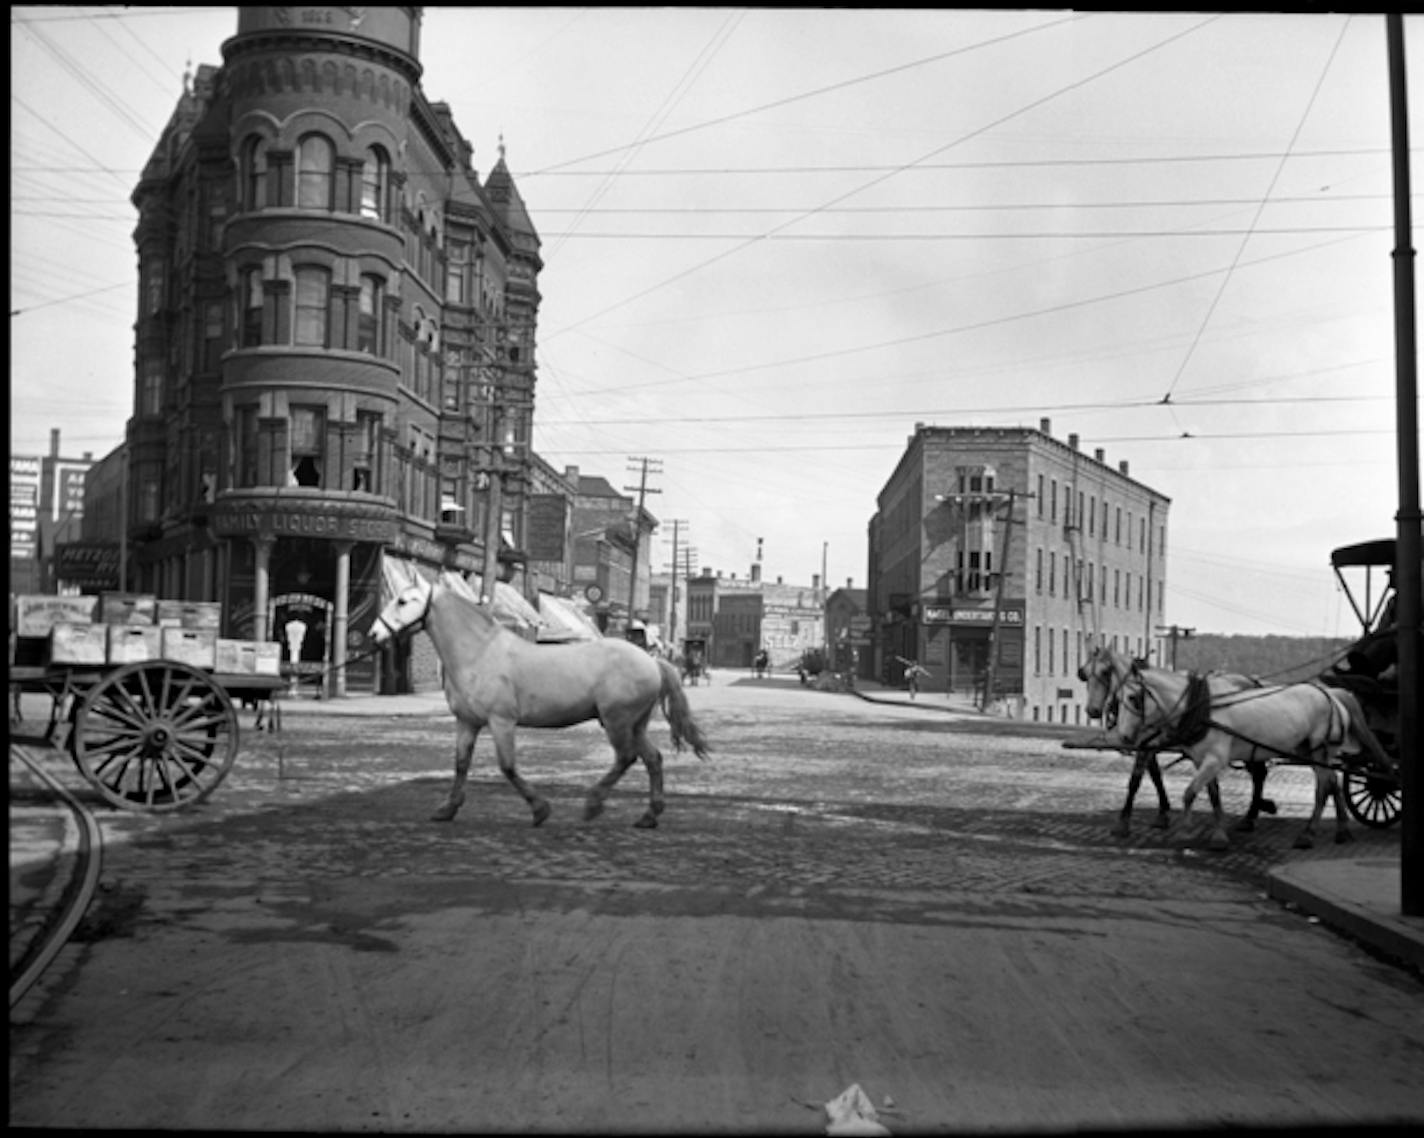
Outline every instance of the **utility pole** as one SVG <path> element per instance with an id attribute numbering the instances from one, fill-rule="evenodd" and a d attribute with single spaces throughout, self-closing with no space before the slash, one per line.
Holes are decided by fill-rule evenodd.
<path id="1" fill-rule="evenodd" d="M 1179 639 L 1184 640 L 1190 639 L 1195 632 L 1195 628 L 1182 628 L 1174 624 L 1166 627 L 1158 626 L 1157 630 L 1158 634 L 1168 636 L 1171 644 L 1170 655 L 1171 662 L 1170 667 L 1174 672 L 1177 668 L 1177 647 Z"/>
<path id="2" fill-rule="evenodd" d="M 672 549 L 672 564 L 670 598 L 669 644 L 675 647 L 677 640 L 678 579 L 679 571 L 678 561 L 679 539 L 682 527 L 688 524 L 685 519 L 671 519 L 665 524 L 670 524 L 673 530 Z"/>
<path id="3" fill-rule="evenodd" d="M 509 324 L 497 324 L 492 329 L 494 342 L 486 347 L 490 382 L 484 385 L 488 392 L 487 433 L 482 473 L 487 478 L 487 507 L 480 603 L 493 604 L 498 578 L 498 555 L 502 538 L 504 477 L 512 471 L 506 460 L 515 444 L 505 438 L 508 410 L 528 407 L 526 392 L 520 391 L 516 400 L 509 400 L 509 375 L 516 370 L 527 366 L 530 359 L 524 333 L 517 327 L 512 336 Z"/>
<path id="4" fill-rule="evenodd" d="M 989 638 L 989 656 L 981 710 L 987 710 L 991 705 L 997 678 L 997 666 L 1000 649 L 999 638 L 1004 586 L 1008 573 L 1011 536 L 1015 518 L 1014 513 L 1017 491 L 1011 488 L 1007 493 L 1007 515 L 1000 556 L 1000 564 L 996 581 L 995 600 Z M 1036 496 L 1028 492 L 1024 497 L 1031 498 Z"/>
<path id="5" fill-rule="evenodd" d="M 1424 685 L 1421 681 L 1421 623 L 1424 619 L 1421 574 L 1421 520 L 1419 477 L 1417 350 L 1415 319 L 1415 253 L 1412 242 L 1410 155 L 1404 21 L 1400 13 L 1386 13 L 1386 22 L 1393 164 L 1393 194 L 1395 221 L 1394 280 L 1398 510 L 1396 516 L 1395 582 L 1398 605 L 1397 619 L 1398 733 L 1402 803 L 1400 856 L 1401 912 L 1407 917 L 1424 917 L 1424 810 L 1419 801 L 1424 786 L 1424 759 L 1421 755 L 1421 702 L 1424 698 Z"/>
<path id="6" fill-rule="evenodd" d="M 646 493 L 661 493 L 661 489 L 650 489 L 647 485 L 647 481 L 650 465 L 655 464 L 653 473 L 659 473 L 661 468 L 660 460 L 654 459 L 644 456 L 630 456 L 628 462 L 641 464 L 640 482 L 636 488 L 625 485 L 624 489 L 630 491 L 636 489 L 638 494 L 637 503 L 633 517 L 633 536 L 634 544 L 630 575 L 628 602 L 628 619 L 629 625 L 634 618 L 642 518 Z"/>

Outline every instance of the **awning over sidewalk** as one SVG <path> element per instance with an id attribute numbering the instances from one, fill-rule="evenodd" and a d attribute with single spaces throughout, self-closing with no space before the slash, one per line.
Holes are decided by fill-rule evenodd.
<path id="1" fill-rule="evenodd" d="M 547 623 L 514 587 L 504 582 L 496 582 L 493 603 L 494 614 L 500 623 L 528 639 L 532 639 L 540 628 Z M 382 554 L 382 607 L 389 603 L 400 589 L 418 581 L 433 586 L 434 578 L 431 572 L 418 566 L 410 560 L 386 553 Z M 440 574 L 454 588 L 470 599 L 478 602 L 481 576 L 473 573 L 467 578 L 459 573 L 444 571 Z"/>
<path id="2" fill-rule="evenodd" d="M 595 623 L 571 601 L 542 591 L 539 595 L 539 615 L 545 620 L 545 626 L 540 628 L 537 639 L 542 643 L 550 643 L 595 640 L 602 638 L 602 634 Z"/>

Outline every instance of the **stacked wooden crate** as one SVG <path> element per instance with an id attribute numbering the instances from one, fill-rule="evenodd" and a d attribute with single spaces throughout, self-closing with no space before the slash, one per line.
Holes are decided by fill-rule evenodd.
<path id="1" fill-rule="evenodd" d="M 162 659 L 184 663 L 199 669 L 245 675 L 279 675 L 280 649 L 278 643 L 220 638 L 221 606 L 218 602 L 168 601 L 150 594 L 107 592 L 97 596 L 20 595 L 13 599 L 11 663 L 22 665 L 118 665 Z"/>

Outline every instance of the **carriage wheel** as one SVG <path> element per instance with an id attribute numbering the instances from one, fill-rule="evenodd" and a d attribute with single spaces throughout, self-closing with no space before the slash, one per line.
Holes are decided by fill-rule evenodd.
<path id="1" fill-rule="evenodd" d="M 1401 817 L 1403 792 L 1400 782 L 1392 776 L 1346 769 L 1343 773 L 1346 805 L 1351 815 L 1366 827 L 1382 829 L 1388 827 Z"/>
<path id="2" fill-rule="evenodd" d="M 204 798 L 220 784 L 235 760 L 239 741 L 237 717 L 228 694 L 206 674 L 187 665 L 169 661 L 147 661 L 123 666 L 91 687 L 78 706 L 72 736 L 74 758 L 83 774 L 110 802 L 127 809 L 157 812 L 174 811 Z"/>

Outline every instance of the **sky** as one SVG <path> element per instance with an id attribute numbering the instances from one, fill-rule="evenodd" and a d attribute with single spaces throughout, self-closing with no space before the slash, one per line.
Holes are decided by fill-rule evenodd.
<path id="1" fill-rule="evenodd" d="M 867 523 L 916 426 L 1050 426 L 1171 499 L 1164 623 L 1208 634 L 1354 636 L 1359 626 L 1329 567 L 1333 547 L 1394 535 L 1398 501 L 1391 124 L 1383 15 L 1078 12 L 1062 9 L 425 8 L 421 52 L 425 97 L 449 105 L 483 179 L 501 150 L 543 241 L 534 450 L 557 468 L 573 465 L 635 494 L 648 461 L 646 508 L 659 519 L 654 568 L 684 562 L 744 578 L 760 552 L 766 580 L 867 584 Z M 236 32 L 236 8 L 25 6 L 11 8 L 11 453 L 44 454 L 58 428 L 64 457 L 103 456 L 120 442 L 131 408 L 136 272 L 130 192 L 179 96 L 186 67 L 222 63 L 221 43 Z M 1424 22 L 1406 17 L 1410 124 L 1423 130 Z"/>

